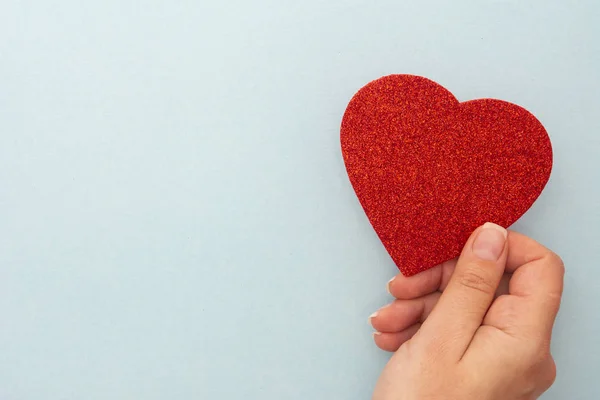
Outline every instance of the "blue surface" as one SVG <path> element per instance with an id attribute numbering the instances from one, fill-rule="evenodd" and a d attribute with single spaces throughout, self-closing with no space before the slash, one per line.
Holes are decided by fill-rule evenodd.
<path id="1" fill-rule="evenodd" d="M 373 346 L 366 316 L 389 300 L 383 287 L 397 271 L 365 218 L 346 176 L 339 148 L 338 126 L 349 98 L 366 82 L 390 73 L 415 73 L 441 82 L 461 100 L 492 96 L 520 104 L 534 113 L 545 125 L 554 143 L 555 166 L 549 186 L 535 205 L 516 225 L 563 256 L 567 266 L 565 300 L 555 333 L 554 349 L 559 369 L 557 384 L 543 399 L 600 399 L 597 371 L 600 367 L 600 282 L 600 117 L 600 4 L 596 1 L 358 1 L 354 0 L 258 1 L 27 1 L 3 0 L 0 6 L 0 400 L 153 399 L 367 399 L 388 356 Z"/>

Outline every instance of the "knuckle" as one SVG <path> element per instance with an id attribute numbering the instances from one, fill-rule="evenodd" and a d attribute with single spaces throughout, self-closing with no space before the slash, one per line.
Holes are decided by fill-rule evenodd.
<path id="1" fill-rule="evenodd" d="M 565 272 L 565 268 L 563 260 L 557 254 L 553 252 L 549 252 L 546 256 L 547 262 L 549 266 L 555 269 L 558 274 L 560 274 L 561 280 L 563 279 Z M 547 300 L 552 304 L 558 303 L 559 304 L 562 297 L 562 283 L 561 286 L 547 292 Z"/>
<path id="2" fill-rule="evenodd" d="M 520 342 L 519 352 L 522 356 L 514 360 L 513 369 L 516 371 L 515 380 L 523 399 L 537 399 L 540 395 L 551 387 L 555 381 L 557 376 L 556 365 L 549 349 L 549 343 L 544 340 L 535 340 L 534 346 L 529 339 L 527 342 Z"/>
<path id="3" fill-rule="evenodd" d="M 555 362 L 551 355 L 547 355 L 534 364 L 529 370 L 527 374 L 527 380 L 532 386 L 536 388 L 536 392 L 544 392 L 554 384 L 557 376 L 557 371 Z"/>
<path id="4" fill-rule="evenodd" d="M 458 282 L 462 287 L 488 295 L 495 293 L 496 288 L 492 282 L 490 281 L 489 274 L 484 271 L 483 268 L 477 265 L 468 265 L 464 270 L 459 277 Z"/>
<path id="5" fill-rule="evenodd" d="M 548 261 L 548 263 L 558 270 L 561 274 L 562 275 L 564 275 L 565 271 L 565 266 L 563 261 L 561 257 L 557 254 L 551 251 L 546 254 L 546 257 Z"/>
<path id="6" fill-rule="evenodd" d="M 536 344 L 532 346 L 529 344 L 529 352 L 528 357 L 530 361 L 529 363 L 530 367 L 533 371 L 538 371 L 546 366 L 547 362 L 552 358 L 550 351 L 550 344 L 548 340 L 535 340 Z"/>
<path id="7" fill-rule="evenodd" d="M 556 364 L 553 358 L 549 357 L 546 368 L 545 372 L 545 376 L 543 382 L 546 387 L 546 389 L 550 387 L 555 383 L 557 376 L 557 369 Z"/>

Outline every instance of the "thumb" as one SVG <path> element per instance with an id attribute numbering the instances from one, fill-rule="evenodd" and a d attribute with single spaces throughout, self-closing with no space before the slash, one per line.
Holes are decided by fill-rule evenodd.
<path id="1" fill-rule="evenodd" d="M 481 325 L 487 311 L 491 304 L 505 269 L 507 254 L 507 230 L 489 222 L 474 231 L 468 240 L 457 263 L 455 270 L 446 289 L 443 293 L 434 309 L 421 328 L 421 337 L 434 338 L 442 342 L 440 348 L 445 349 L 449 356 L 458 359 L 462 357 L 477 330 Z"/>

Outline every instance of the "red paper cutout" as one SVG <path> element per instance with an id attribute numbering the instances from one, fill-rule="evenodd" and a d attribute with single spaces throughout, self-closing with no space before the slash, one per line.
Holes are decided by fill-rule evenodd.
<path id="1" fill-rule="evenodd" d="M 411 276 L 459 255 L 462 247 L 474 229 L 486 221 L 508 227 L 527 211 L 545 187 L 552 169 L 552 147 L 545 129 L 535 117 L 522 107 L 501 100 L 481 99 L 461 103 L 445 88 L 425 78 L 411 75 L 392 75 L 370 82 L 352 98 L 344 115 L 341 128 L 341 142 L 343 155 L 350 181 L 371 223 L 395 263 L 405 276 Z"/>

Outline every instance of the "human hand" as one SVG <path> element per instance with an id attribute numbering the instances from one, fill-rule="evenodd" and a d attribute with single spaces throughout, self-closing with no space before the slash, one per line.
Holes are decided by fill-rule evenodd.
<path id="1" fill-rule="evenodd" d="M 388 285 L 389 292 L 397 299 L 371 316 L 371 323 L 377 331 L 374 335 L 375 344 L 382 349 L 395 352 L 381 375 L 372 400 L 532 400 L 537 398 L 553 384 L 556 374 L 556 367 L 550 352 L 551 333 L 562 295 L 564 267 L 559 257 L 530 238 L 515 232 L 508 232 L 495 224 L 485 224 L 472 234 L 459 258 L 408 278 L 398 274 Z"/>

